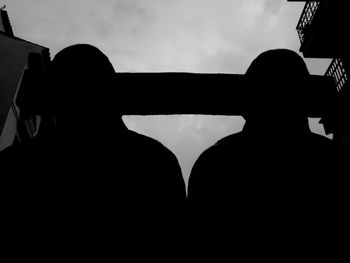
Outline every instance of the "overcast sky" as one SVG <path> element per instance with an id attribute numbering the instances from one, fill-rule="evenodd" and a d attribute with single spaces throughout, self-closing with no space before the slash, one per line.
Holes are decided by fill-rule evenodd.
<path id="1" fill-rule="evenodd" d="M 285 0 L 29 0 L 0 0 L 0 6 L 6 4 L 15 35 L 50 48 L 52 57 L 60 50 L 69 45 L 79 43 L 88 43 L 97 46 L 109 57 L 117 72 L 157 72 L 172 71 L 244 73 L 254 57 L 265 50 L 273 48 L 287 48 L 298 51 L 300 44 L 295 28 L 305 3 L 289 3 Z M 151 136 L 159 140 L 176 154 L 182 167 L 186 182 L 193 163 L 202 151 L 224 136 L 241 130 L 244 120 L 239 117 L 181 115 L 183 116 L 152 116 L 146 117 L 128 116 L 123 118 L 129 128 Z M 306 60 L 310 73 L 323 75 L 328 65 L 329 60 Z M 312 130 L 322 134 L 323 128 L 314 119 L 311 124 Z"/>

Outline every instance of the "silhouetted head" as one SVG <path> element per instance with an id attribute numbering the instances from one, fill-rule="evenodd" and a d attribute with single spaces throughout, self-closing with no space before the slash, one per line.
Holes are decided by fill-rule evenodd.
<path id="1" fill-rule="evenodd" d="M 50 86 L 51 95 L 50 106 L 56 118 L 59 127 L 81 127 L 85 126 L 93 129 L 94 126 L 101 127 L 101 122 L 103 118 L 109 115 L 111 110 L 109 101 L 113 94 L 113 77 L 115 73 L 114 69 L 108 58 L 97 48 L 93 46 L 85 44 L 77 44 L 66 48 L 59 52 L 53 59 L 49 74 L 51 87 Z"/>
<path id="2" fill-rule="evenodd" d="M 291 122 L 307 118 L 306 109 L 306 101 L 305 101 L 307 89 L 306 81 L 309 75 L 309 73 L 305 63 L 299 55 L 293 51 L 285 49 L 276 49 L 264 52 L 253 60 L 246 73 L 249 82 L 248 89 L 248 107 L 247 114 L 244 116 L 247 121 L 263 121 L 269 125 L 273 123 Z"/>

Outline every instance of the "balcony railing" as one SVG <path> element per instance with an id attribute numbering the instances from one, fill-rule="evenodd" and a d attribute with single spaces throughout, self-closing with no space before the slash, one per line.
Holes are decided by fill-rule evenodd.
<path id="1" fill-rule="evenodd" d="M 336 58 L 335 60 L 334 58 L 330 65 L 325 74 L 326 76 L 330 76 L 334 78 L 336 85 L 337 90 L 339 91 L 347 84 L 349 76 L 343 62 L 340 58 Z"/>
<path id="2" fill-rule="evenodd" d="M 297 30 L 301 44 L 304 42 L 305 38 L 305 36 L 312 23 L 319 6 L 320 2 L 318 1 L 309 1 L 311 2 L 306 2 L 301 16 L 298 23 L 297 28 Z"/>

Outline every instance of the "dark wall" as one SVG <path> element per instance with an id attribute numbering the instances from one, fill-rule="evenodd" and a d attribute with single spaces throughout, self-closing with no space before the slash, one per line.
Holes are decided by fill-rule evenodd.
<path id="1" fill-rule="evenodd" d="M 25 68 L 27 63 L 29 52 L 39 53 L 43 53 L 44 48 L 28 42 L 9 37 L 5 35 L 0 34 L 0 135 L 4 124 L 6 120 L 9 109 L 18 88 Z"/>

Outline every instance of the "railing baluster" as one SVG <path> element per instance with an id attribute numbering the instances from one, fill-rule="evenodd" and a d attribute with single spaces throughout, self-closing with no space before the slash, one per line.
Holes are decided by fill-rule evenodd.
<path id="1" fill-rule="evenodd" d="M 301 44 L 303 43 L 305 39 L 305 35 L 308 27 L 311 25 L 319 6 L 320 2 L 316 1 L 310 1 L 312 2 L 307 2 L 304 7 L 303 11 L 298 23 L 297 28 L 297 29 Z"/>
<path id="2" fill-rule="evenodd" d="M 341 91 L 343 87 L 347 84 L 348 80 L 348 75 L 346 71 L 343 63 L 340 58 L 335 58 L 337 59 L 333 59 L 325 75 L 333 77 L 335 81 L 337 90 L 340 91 Z"/>

